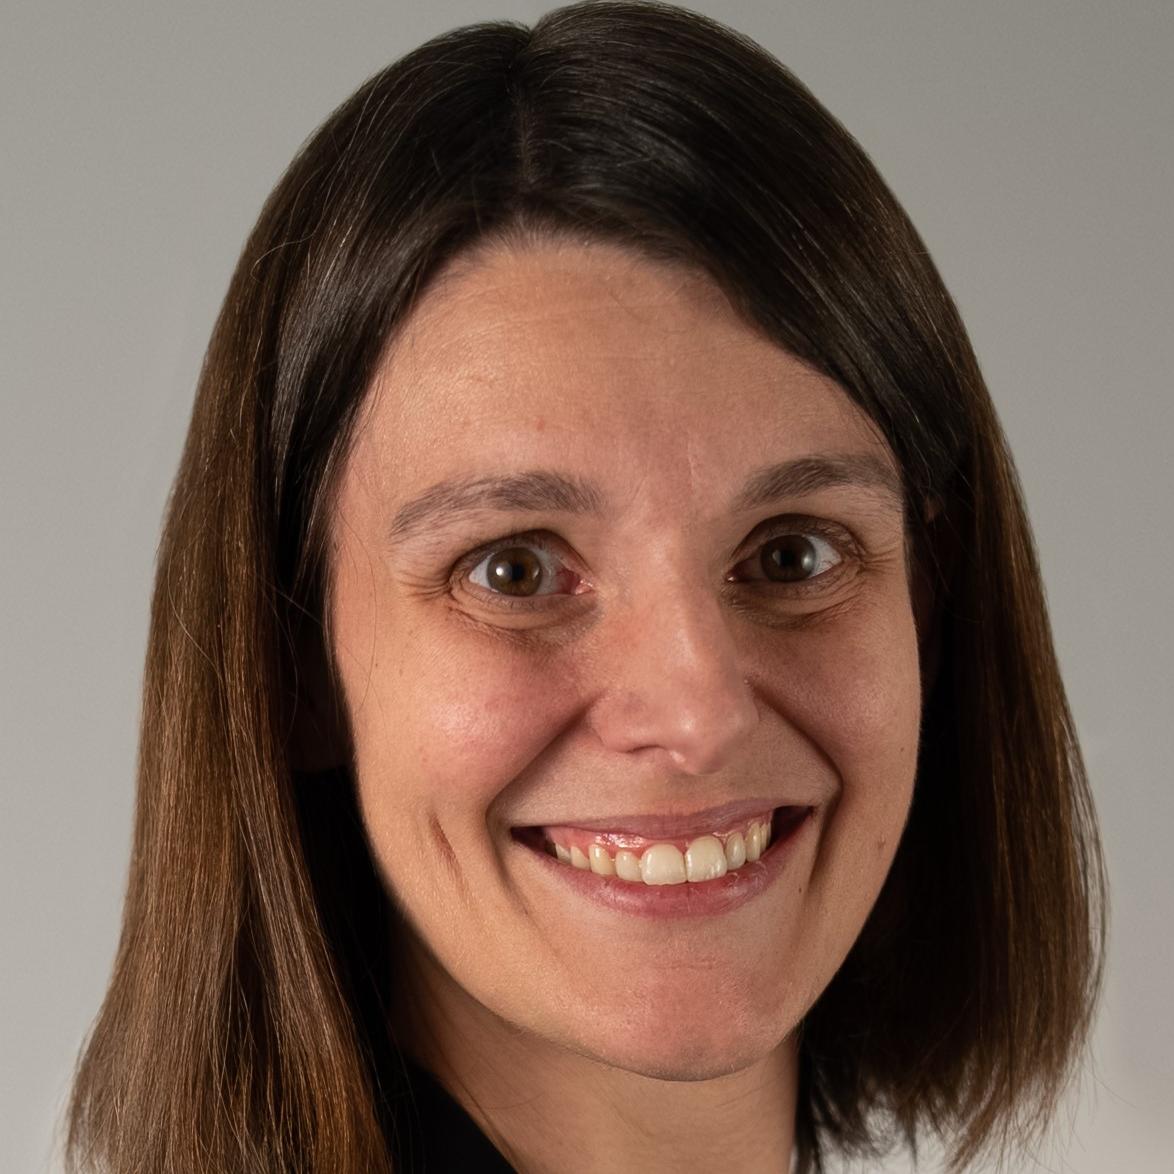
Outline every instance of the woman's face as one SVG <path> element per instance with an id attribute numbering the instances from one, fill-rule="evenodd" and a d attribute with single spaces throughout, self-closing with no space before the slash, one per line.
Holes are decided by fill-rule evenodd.
<path id="1" fill-rule="evenodd" d="M 709 280 L 608 246 L 553 245 L 489 252 L 457 266 L 429 291 L 377 374 L 342 479 L 331 554 L 333 650 L 349 716 L 362 814 L 382 874 L 409 927 L 406 951 L 427 966 L 449 1002 L 474 1001 L 528 1038 L 648 1075 L 695 1079 L 743 1068 L 782 1044 L 840 965 L 879 893 L 909 812 L 922 696 L 897 467 L 890 451 L 839 387 L 746 327 Z M 774 839 L 757 861 L 755 856 L 755 826 L 774 819 Z"/>

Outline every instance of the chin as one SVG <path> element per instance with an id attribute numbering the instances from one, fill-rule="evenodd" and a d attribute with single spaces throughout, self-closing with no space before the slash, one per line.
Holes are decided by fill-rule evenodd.
<path id="1" fill-rule="evenodd" d="M 718 995 L 711 998 L 664 999 L 654 1002 L 631 1000 L 639 1009 L 634 1015 L 630 1005 L 610 1019 L 613 1028 L 604 1037 L 600 1029 L 609 1020 L 601 1015 L 583 1027 L 577 1050 L 605 1064 L 654 1079 L 687 1082 L 708 1080 L 729 1075 L 761 1062 L 784 1042 L 792 1027 L 778 1007 L 748 1006 L 745 1002 Z"/>
<path id="2" fill-rule="evenodd" d="M 653 1047 L 634 1046 L 630 1043 L 620 1048 L 596 1044 L 591 1049 L 591 1058 L 612 1067 L 660 1081 L 695 1082 L 725 1077 L 750 1067 L 766 1058 L 778 1045 L 774 1041 L 759 1039 L 731 1040 L 724 1045 L 716 1039 L 696 1040 L 676 1038 L 671 1041 L 660 1041 Z"/>

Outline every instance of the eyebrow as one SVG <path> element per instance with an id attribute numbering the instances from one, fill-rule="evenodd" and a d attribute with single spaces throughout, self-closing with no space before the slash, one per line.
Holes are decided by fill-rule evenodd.
<path id="1" fill-rule="evenodd" d="M 581 514 L 602 514 L 608 499 L 596 484 L 578 477 L 541 469 L 501 475 L 450 479 L 433 485 L 398 509 L 389 534 L 395 544 L 408 542 L 422 533 L 494 511 Z M 905 502 L 901 475 L 879 456 L 865 452 L 801 457 L 762 467 L 751 474 L 731 504 L 733 512 L 744 512 L 769 505 L 783 499 L 806 496 L 828 488 L 851 486 L 891 500 L 899 509 Z"/>

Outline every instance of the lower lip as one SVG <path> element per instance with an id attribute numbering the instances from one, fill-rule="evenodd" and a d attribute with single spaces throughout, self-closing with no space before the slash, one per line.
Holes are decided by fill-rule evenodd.
<path id="1" fill-rule="evenodd" d="M 749 862 L 720 878 L 704 882 L 654 886 L 599 875 L 589 870 L 576 868 L 528 845 L 519 844 L 519 848 L 526 853 L 558 883 L 565 885 L 572 891 L 608 909 L 637 916 L 662 917 L 714 916 L 728 912 L 745 904 L 766 891 L 782 874 L 793 856 L 806 828 L 812 823 L 813 808 L 806 808 L 804 813 L 787 824 L 758 861 Z"/>

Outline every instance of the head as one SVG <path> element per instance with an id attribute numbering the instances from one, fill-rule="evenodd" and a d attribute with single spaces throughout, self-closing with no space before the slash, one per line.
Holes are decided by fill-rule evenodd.
<path id="1" fill-rule="evenodd" d="M 399 946 L 413 998 L 412 1027 L 464 999 L 541 1038 L 626 1069 L 685 1080 L 741 1069 L 789 1037 L 842 962 L 876 900 L 906 820 L 916 772 L 922 689 L 901 469 L 884 439 L 837 385 L 745 323 L 705 273 L 640 257 L 626 245 L 510 240 L 460 254 L 431 286 L 380 363 L 338 480 L 329 550 L 326 626 L 350 741 L 336 751 L 352 768 L 372 852 L 403 920 Z M 648 917 L 567 892 L 568 876 L 541 851 L 553 827 L 634 832 L 645 821 L 679 819 L 685 840 L 726 828 L 731 817 L 703 813 L 733 805 L 740 825 L 761 812 L 809 813 L 781 880 L 720 914 L 667 915 L 701 890 L 618 891 L 661 912 Z M 760 868 L 743 868 L 726 898 L 749 893 Z"/>
<path id="2" fill-rule="evenodd" d="M 211 343 L 161 552 L 149 650 L 135 859 L 116 977 L 79 1081 L 76 1120 L 112 1145 L 115 1059 L 141 1048 L 117 1099 L 158 1105 L 137 1136 L 139 1154 L 231 1154 L 244 1135 L 270 1161 L 290 1145 L 358 1171 L 379 1158 L 373 1024 L 413 1005 L 475 1003 L 545 1045 L 672 1080 L 730 1072 L 792 1039 L 800 1064 L 799 1144 L 813 1163 L 825 1147 L 868 1150 L 874 1112 L 890 1111 L 910 1143 L 922 1122 L 945 1123 L 961 1164 L 1014 1122 L 1045 1122 L 1084 1039 L 1100 977 L 1100 861 L 1089 796 L 1048 630 L 1038 567 L 1011 457 L 959 317 L 917 234 L 863 151 L 787 70 L 750 42 L 697 15 L 658 5 L 602 3 L 553 11 L 535 26 L 477 25 L 436 39 L 365 83 L 306 144 L 276 188 L 245 248 Z M 777 884 L 719 918 L 623 919 L 589 906 L 572 918 L 536 829 L 630 815 L 682 817 L 733 802 L 805 810 Z M 149 1043 L 181 1023 L 183 1081 L 150 1071 Z M 203 1081 L 217 1096 L 179 1137 L 166 1108 Z M 279 1124 L 260 1089 L 281 1088 Z"/>

